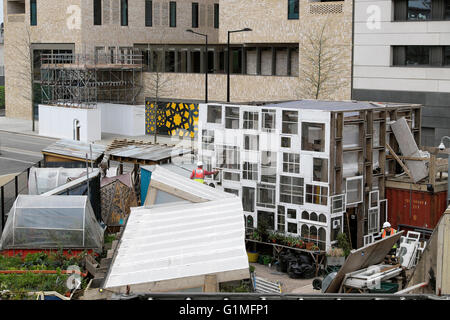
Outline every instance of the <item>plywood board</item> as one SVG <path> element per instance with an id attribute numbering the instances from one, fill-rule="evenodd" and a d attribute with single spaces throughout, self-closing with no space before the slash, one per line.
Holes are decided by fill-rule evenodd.
<path id="1" fill-rule="evenodd" d="M 325 292 L 326 293 L 337 293 L 346 274 L 369 267 L 369 266 L 379 264 L 382 262 L 393 246 L 400 238 L 404 234 L 404 230 L 393 235 L 377 241 L 354 251 L 348 256 L 345 262 Z"/>
<path id="2" fill-rule="evenodd" d="M 403 156 L 410 157 L 414 157 L 419 158 L 420 156 L 419 150 L 409 127 L 405 118 L 403 117 L 398 120 L 392 123 L 391 127 Z M 424 161 L 418 161 L 406 160 L 406 166 L 408 167 L 414 182 L 414 184 L 428 176 L 428 170 Z"/>

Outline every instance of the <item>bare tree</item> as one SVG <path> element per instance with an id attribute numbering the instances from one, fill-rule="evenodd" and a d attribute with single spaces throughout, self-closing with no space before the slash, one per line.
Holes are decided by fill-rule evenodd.
<path id="1" fill-rule="evenodd" d="M 148 53 L 150 54 L 149 61 L 150 73 L 148 82 L 147 87 L 147 93 L 152 98 L 150 102 L 154 104 L 153 115 L 155 123 L 154 138 L 154 143 L 157 144 L 157 133 L 158 129 L 157 125 L 159 104 L 161 97 L 168 96 L 171 92 L 172 79 L 165 72 L 165 58 L 163 55 L 165 54 L 165 50 L 150 50 L 150 44 L 148 47 Z"/>
<path id="2" fill-rule="evenodd" d="M 308 26 L 308 30 L 303 34 L 303 38 L 300 47 L 300 86 L 299 91 L 301 98 L 318 99 L 329 99 L 342 85 L 342 78 L 345 73 L 345 66 L 344 45 L 338 41 L 339 39 L 330 27 L 337 25 L 331 22 L 334 20 L 328 17 L 325 21 L 321 20 L 313 22 Z"/>

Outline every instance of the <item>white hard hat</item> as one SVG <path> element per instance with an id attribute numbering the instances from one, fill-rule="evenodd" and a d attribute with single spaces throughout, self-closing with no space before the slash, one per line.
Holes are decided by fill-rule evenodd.
<path id="1" fill-rule="evenodd" d="M 385 222 L 383 225 L 383 228 L 391 227 L 391 224 L 389 222 Z"/>
<path id="2" fill-rule="evenodd" d="M 198 161 L 197 164 L 197 166 L 203 166 L 203 162 L 202 161 Z"/>

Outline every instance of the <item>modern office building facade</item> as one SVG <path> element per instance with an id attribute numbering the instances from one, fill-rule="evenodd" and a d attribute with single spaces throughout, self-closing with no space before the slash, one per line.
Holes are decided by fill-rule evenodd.
<path id="1" fill-rule="evenodd" d="M 354 23 L 354 57 L 352 98 L 357 100 L 388 101 L 416 103 L 423 104 L 422 117 L 422 145 L 437 146 L 442 137 L 450 133 L 450 0 L 426 0 L 422 1 L 406 0 L 356 0 L 355 4 Z"/>
<path id="2" fill-rule="evenodd" d="M 327 34 L 334 41 L 331 50 L 339 54 L 341 80 L 336 90 L 320 98 L 349 99 L 351 94 L 351 65 L 352 1 L 312 2 L 305 0 L 267 0 L 255 1 L 233 0 L 158 1 L 104 0 L 61 0 L 56 2 L 49 0 L 5 0 L 4 4 L 5 24 L 6 96 L 7 116 L 31 119 L 31 80 L 27 75 L 33 73 L 35 101 L 40 81 L 40 58 L 42 54 L 122 55 L 138 49 L 143 52 L 144 68 L 141 89 L 135 103 L 143 104 L 146 98 L 153 96 L 155 73 L 162 73 L 168 88 L 160 92 L 160 98 L 187 101 L 203 101 L 205 96 L 205 67 L 209 70 L 208 93 L 210 101 L 227 101 L 227 52 L 228 32 L 249 28 L 253 31 L 230 34 L 230 100 L 236 102 L 295 100 L 301 98 L 302 65 L 309 62 L 300 54 L 306 31 L 314 24 L 321 26 L 327 21 Z M 205 55 L 205 37 L 186 32 L 187 28 L 208 36 L 208 53 Z M 32 69 L 28 63 L 33 58 Z"/>

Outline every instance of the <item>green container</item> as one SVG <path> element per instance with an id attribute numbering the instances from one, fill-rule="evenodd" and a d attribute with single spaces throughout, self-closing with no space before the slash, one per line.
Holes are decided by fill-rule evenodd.
<path id="1" fill-rule="evenodd" d="M 399 287 L 398 283 L 382 282 L 381 283 L 381 288 L 377 289 L 369 289 L 369 292 L 372 293 L 394 293 L 398 291 L 398 287 Z"/>

